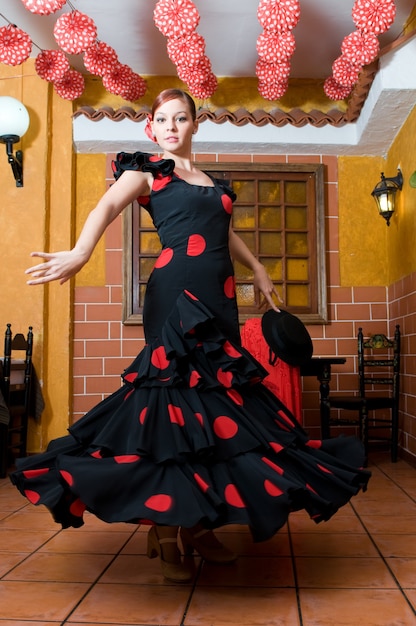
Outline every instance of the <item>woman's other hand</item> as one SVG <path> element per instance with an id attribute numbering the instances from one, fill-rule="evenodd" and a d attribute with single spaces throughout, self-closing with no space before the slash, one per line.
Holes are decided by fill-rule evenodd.
<path id="1" fill-rule="evenodd" d="M 84 266 L 88 259 L 83 255 L 74 249 L 70 251 L 62 251 L 53 253 L 39 252 L 32 252 L 30 256 L 43 258 L 45 262 L 32 266 L 24 272 L 32 276 L 27 282 L 28 285 L 36 285 L 58 280 L 61 285 L 72 277 Z"/>

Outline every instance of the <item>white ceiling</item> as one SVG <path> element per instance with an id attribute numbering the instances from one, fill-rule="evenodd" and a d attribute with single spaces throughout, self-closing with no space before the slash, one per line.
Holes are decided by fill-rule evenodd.
<path id="1" fill-rule="evenodd" d="M 169 59 L 166 50 L 166 40 L 153 23 L 153 12 L 157 0 L 71 0 L 72 6 L 92 17 L 97 27 L 98 38 L 112 46 L 117 52 L 120 62 L 127 64 L 140 75 L 176 75 L 176 69 Z M 218 76 L 255 76 L 255 67 L 257 59 L 256 41 L 262 29 L 257 19 L 258 0 L 193 0 L 200 14 L 200 23 L 196 31 L 205 37 L 207 55 L 211 61 L 214 74 Z M 301 17 L 293 32 L 296 42 L 296 50 L 291 60 L 291 78 L 324 79 L 332 73 L 332 63 L 341 53 L 340 49 L 343 38 L 355 29 L 351 14 L 354 0 L 300 0 Z M 32 55 L 36 56 L 40 49 L 57 48 L 53 35 L 53 28 L 58 16 L 70 10 L 68 3 L 57 13 L 47 16 L 35 15 L 26 10 L 21 0 L 0 0 L 0 13 L 10 22 L 25 30 L 31 37 L 34 44 Z M 379 37 L 381 48 L 396 40 L 402 32 L 403 27 L 414 6 L 414 0 L 396 0 L 396 19 L 390 30 Z M 71 66 L 85 72 L 81 55 L 70 57 Z M 0 26 L 8 22 L 0 18 Z"/>

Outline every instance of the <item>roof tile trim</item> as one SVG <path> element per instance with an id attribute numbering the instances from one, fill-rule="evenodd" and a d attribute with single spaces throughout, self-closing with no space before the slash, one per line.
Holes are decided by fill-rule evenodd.
<path id="1" fill-rule="evenodd" d="M 197 119 L 201 122 L 208 120 L 217 124 L 228 122 L 237 126 L 242 126 L 249 124 L 259 127 L 269 124 L 275 126 L 281 127 L 288 124 L 298 127 L 309 125 L 317 127 L 322 127 L 328 124 L 337 127 L 356 121 L 359 116 L 378 68 L 378 60 L 363 69 L 349 99 L 347 108 L 345 112 L 334 109 L 327 112 L 317 110 L 305 111 L 295 108 L 287 113 L 277 108 L 270 112 L 260 109 L 250 112 L 242 108 L 233 113 L 227 109 L 218 109 L 214 111 L 206 109 L 200 109 L 197 114 Z M 74 118 L 83 115 L 95 122 L 107 117 L 117 122 L 126 118 L 136 122 L 143 121 L 149 113 L 148 106 L 137 110 L 129 106 L 123 106 L 116 110 L 105 106 L 98 109 L 88 106 L 83 106 L 73 113 Z"/>

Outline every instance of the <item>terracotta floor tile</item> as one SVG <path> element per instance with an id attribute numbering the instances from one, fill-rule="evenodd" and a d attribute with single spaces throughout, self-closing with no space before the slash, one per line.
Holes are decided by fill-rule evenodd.
<path id="1" fill-rule="evenodd" d="M 415 529 L 415 534 L 411 535 L 401 534 L 402 535 L 377 534 L 373 534 L 372 537 L 381 553 L 385 557 L 416 557 L 416 527 Z"/>
<path id="2" fill-rule="evenodd" d="M 340 512 L 328 521 L 317 524 L 308 518 L 308 516 L 303 512 L 297 512 L 299 513 L 291 514 L 289 521 L 289 525 L 290 531 L 296 533 L 300 532 L 313 533 L 339 533 L 344 534 L 349 532 L 354 533 L 365 533 L 359 519 L 354 515 L 343 516 Z"/>
<path id="3" fill-rule="evenodd" d="M 14 568 L 4 579 L 5 580 L 47 581 L 64 582 L 94 582 L 100 575 L 112 559 L 112 555 L 93 555 L 44 553 L 38 552 L 25 560 L 21 565 Z"/>
<path id="4" fill-rule="evenodd" d="M 391 568 L 399 583 L 401 587 L 409 589 L 416 589 L 416 558 L 386 558 L 388 564 Z"/>
<path id="5" fill-rule="evenodd" d="M 188 586 L 175 585 L 167 586 L 151 586 L 127 584 L 97 584 L 75 610 L 71 617 L 72 622 L 85 622 L 94 624 L 100 622 L 115 624 L 153 625 L 164 626 L 179 626 L 185 612 L 189 593 Z"/>
<path id="6" fill-rule="evenodd" d="M 30 554 L 24 553 L 0 552 L 0 578 L 6 574 L 13 568 L 28 557 Z"/>
<path id="7" fill-rule="evenodd" d="M 41 552 L 46 552 L 92 554 L 115 554 L 122 548 L 129 538 L 129 534 L 127 533 L 100 531 L 93 531 L 89 532 L 81 529 L 76 529 L 72 530 L 65 530 L 60 532 L 41 548 Z"/>
<path id="8" fill-rule="evenodd" d="M 292 540 L 293 548 L 295 556 L 333 556 L 344 557 L 348 556 L 359 557 L 377 557 L 378 553 L 371 540 L 367 535 L 361 534 L 346 534 L 340 542 L 340 535 L 335 533 L 292 533 Z"/>
<path id="9" fill-rule="evenodd" d="M 105 572 L 100 580 L 100 583 L 141 584 L 139 585 L 172 585 L 163 576 L 159 559 L 157 558 L 150 560 L 145 555 L 119 555 Z M 188 559 L 187 561 L 194 570 L 196 575 L 198 570 L 200 559 Z"/>
<path id="10" fill-rule="evenodd" d="M 36 529 L 48 530 L 57 532 L 61 530 L 61 526 L 57 524 L 54 521 L 51 515 L 45 508 L 30 507 L 26 507 L 14 513 L 10 513 L 5 517 L 0 520 L 0 529 L 30 530 L 32 531 Z"/>
<path id="11" fill-rule="evenodd" d="M 378 590 L 374 589 L 355 589 L 347 590 L 319 589 L 308 590 L 300 589 L 300 603 L 304 626 L 409 626 L 415 623 L 415 616 L 399 590 L 389 589 Z"/>
<path id="12" fill-rule="evenodd" d="M 36 621 L 30 620 L 30 622 L 26 621 L 27 620 L 22 621 L 13 619 L 14 620 L 4 620 L 0 618 L 0 626 L 46 626 L 61 625 L 61 621 Z M 98 626 L 97 624 L 93 626 Z"/>
<path id="13" fill-rule="evenodd" d="M 406 589 L 405 588 L 404 593 L 406 597 L 412 605 L 416 615 L 416 589 Z M 416 621 L 416 617 L 415 618 L 415 622 Z"/>
<path id="14" fill-rule="evenodd" d="M 279 532 L 273 538 L 267 541 L 254 543 L 250 533 L 234 533 L 236 534 L 217 532 L 216 536 L 230 549 L 240 556 L 269 556 L 273 557 L 282 556 L 291 556 L 288 532 Z"/>
<path id="15" fill-rule="evenodd" d="M 147 533 L 139 532 L 135 532 L 129 539 L 122 549 L 120 554 L 134 554 L 141 555 L 146 554 L 147 548 Z"/>
<path id="16" fill-rule="evenodd" d="M 238 588 L 209 587 L 211 588 L 198 588 L 193 595 L 191 601 L 184 624 L 190 626 L 299 626 L 299 619 L 297 607 L 296 593 L 294 589 L 280 589 Z"/>
<path id="17" fill-rule="evenodd" d="M 37 530 L 33 531 L 29 530 L 24 530 L 0 529 L 0 551 L 9 552 L 32 552 L 38 549 L 56 534 L 52 531 L 43 531 Z"/>
<path id="18" fill-rule="evenodd" d="M 396 588 L 396 584 L 387 567 L 380 558 L 367 558 L 363 557 L 351 558 L 346 557 L 316 558 L 312 557 L 308 558 L 299 557 L 295 559 L 298 582 L 300 588 L 356 588 L 360 589 L 369 588 Z"/>
<path id="19" fill-rule="evenodd" d="M 87 591 L 88 585 L 77 583 L 33 582 L 29 584 L 22 582 L 0 581 L 0 598 L 1 614 L 4 619 L 13 620 L 55 621 L 65 619 Z"/>
<path id="20" fill-rule="evenodd" d="M 407 516 L 416 515 L 416 503 L 409 498 L 403 495 L 400 499 L 396 498 L 394 500 L 385 498 L 384 499 L 355 502 L 354 507 L 358 515 L 387 515 L 392 513 L 392 506 L 394 506 L 394 516 Z"/>
<path id="21" fill-rule="evenodd" d="M 396 516 L 391 513 L 388 515 L 376 515 L 370 516 L 362 514 L 361 519 L 367 530 L 371 534 L 411 534 L 415 532 L 416 526 L 416 515 L 404 515 Z"/>
<path id="22" fill-rule="evenodd" d="M 221 585 L 225 587 L 235 586 L 258 587 L 289 587 L 294 586 L 294 579 L 291 559 L 286 557 L 269 558 L 253 557 L 240 557 L 235 563 L 226 566 L 203 562 L 201 573 L 198 579 L 198 586 L 216 586 Z"/>

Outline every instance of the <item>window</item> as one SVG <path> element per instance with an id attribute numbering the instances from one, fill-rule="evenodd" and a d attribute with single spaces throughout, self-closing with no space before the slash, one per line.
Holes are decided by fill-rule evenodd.
<path id="1" fill-rule="evenodd" d="M 323 166 L 315 164 L 223 164 L 198 164 L 214 176 L 225 180 L 232 186 L 237 195 L 233 213 L 233 228 L 266 267 L 283 301 L 282 307 L 298 316 L 308 324 L 327 322 L 326 291 L 323 172 Z M 137 324 L 142 322 L 142 309 L 146 284 L 160 250 L 160 244 L 151 220 L 145 209 L 135 203 L 125 211 L 124 224 L 124 268 L 123 321 L 127 324 Z M 235 263 L 236 289 L 241 322 L 259 313 L 254 301 L 254 291 L 252 283 L 252 273 L 239 263 Z"/>

